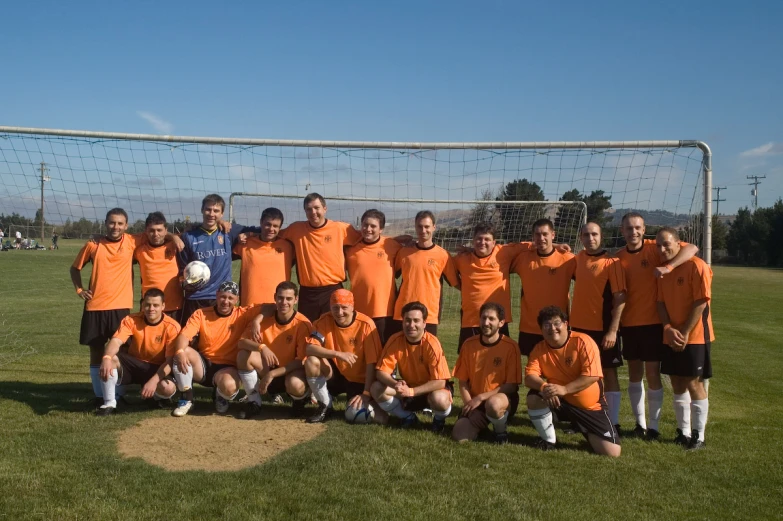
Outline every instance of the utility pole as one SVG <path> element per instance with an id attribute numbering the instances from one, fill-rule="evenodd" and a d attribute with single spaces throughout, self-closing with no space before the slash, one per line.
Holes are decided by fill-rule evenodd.
<path id="1" fill-rule="evenodd" d="M 720 215 L 719 210 L 719 204 L 721 201 L 725 201 L 725 199 L 720 199 L 720 194 L 721 190 L 724 190 L 728 188 L 726 187 L 713 187 L 714 190 L 717 190 L 717 197 L 713 200 L 717 203 L 716 206 L 716 212 L 715 216 Z"/>
<path id="2" fill-rule="evenodd" d="M 41 161 L 40 165 L 41 179 L 41 212 L 40 216 L 41 220 L 41 243 L 44 239 L 44 187 L 46 181 L 50 181 L 51 177 L 45 175 L 46 169 L 46 163 Z"/>
<path id="3" fill-rule="evenodd" d="M 751 194 L 754 198 L 754 202 L 753 205 L 754 209 L 754 213 L 757 209 L 758 205 L 758 185 L 762 183 L 758 179 L 765 179 L 767 176 L 755 176 L 757 175 L 751 176 L 749 175 L 745 177 L 748 179 L 753 179 L 754 181 L 748 184 L 754 186 L 753 191 L 752 189 Z"/>

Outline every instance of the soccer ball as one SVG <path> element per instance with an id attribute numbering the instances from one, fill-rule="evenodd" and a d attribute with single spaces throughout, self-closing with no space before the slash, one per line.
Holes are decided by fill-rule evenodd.
<path id="1" fill-rule="evenodd" d="M 345 413 L 346 420 L 350 423 L 364 424 L 371 423 L 374 417 L 374 408 L 369 404 L 366 408 L 357 409 L 352 407 L 347 407 Z"/>
<path id="2" fill-rule="evenodd" d="M 192 285 L 203 281 L 205 283 L 209 281 L 211 273 L 209 267 L 204 262 L 198 261 L 193 261 L 185 266 L 183 274 L 186 284 Z"/>

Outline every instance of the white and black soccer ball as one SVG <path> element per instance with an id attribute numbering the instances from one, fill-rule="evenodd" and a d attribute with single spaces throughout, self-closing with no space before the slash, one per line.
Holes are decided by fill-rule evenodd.
<path id="1" fill-rule="evenodd" d="M 202 282 L 205 283 L 209 281 L 211 273 L 208 265 L 201 261 L 192 261 L 186 265 L 183 272 L 183 276 L 186 284 L 191 285 L 197 284 Z"/>
<path id="2" fill-rule="evenodd" d="M 374 410 L 372 406 L 368 404 L 367 408 L 362 408 L 358 409 L 350 406 L 346 408 L 345 415 L 346 420 L 350 423 L 365 424 L 372 423 L 374 416 Z"/>

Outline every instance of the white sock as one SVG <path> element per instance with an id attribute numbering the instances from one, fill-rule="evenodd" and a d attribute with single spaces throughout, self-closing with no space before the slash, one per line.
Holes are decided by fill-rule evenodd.
<path id="1" fill-rule="evenodd" d="M 115 391 L 117 386 L 118 378 L 117 369 L 112 369 L 108 378 L 105 382 L 101 380 L 102 391 L 105 407 L 116 407 L 117 403 L 116 404 Z"/>
<path id="2" fill-rule="evenodd" d="M 236 396 L 238 395 L 238 391 L 231 395 L 227 395 L 221 391 L 219 387 L 216 387 L 216 394 L 221 397 L 228 401 L 233 401 Z"/>
<path id="3" fill-rule="evenodd" d="M 645 391 L 643 383 L 640 381 L 638 382 L 629 382 L 627 393 L 628 393 L 631 408 L 637 423 L 643 428 L 647 429 L 645 405 Z"/>
<path id="4" fill-rule="evenodd" d="M 487 419 L 492 423 L 493 427 L 495 433 L 498 434 L 506 432 L 507 422 L 509 415 L 508 410 L 499 418 L 493 418 L 486 414 Z"/>
<path id="5" fill-rule="evenodd" d="M 247 371 L 239 371 L 239 376 L 249 401 L 251 401 L 259 405 L 261 404 L 261 399 L 256 387 L 258 382 L 258 373 L 254 370 Z"/>
<path id="6" fill-rule="evenodd" d="M 613 425 L 619 425 L 619 413 L 621 398 L 621 392 L 617 391 L 612 391 L 604 393 L 606 398 L 609 413 L 611 421 Z"/>
<path id="7" fill-rule="evenodd" d="M 691 414 L 690 403 L 691 401 L 689 392 L 687 391 L 682 394 L 674 394 L 673 399 L 673 403 L 677 426 L 686 436 L 690 436 L 691 424 Z"/>
<path id="8" fill-rule="evenodd" d="M 433 410 L 433 417 L 436 419 L 442 420 L 448 417 L 452 409 L 452 405 L 449 405 L 447 409 L 444 411 Z"/>
<path id="9" fill-rule="evenodd" d="M 153 396 L 155 400 L 166 400 L 170 399 L 176 394 L 176 390 L 169 395 L 168 396 L 162 395 L 156 391 L 155 392 Z"/>
<path id="10" fill-rule="evenodd" d="M 322 376 L 316 377 L 307 377 L 308 384 L 313 394 L 319 403 L 323 405 L 331 406 L 331 398 L 328 391 L 326 378 Z"/>
<path id="11" fill-rule="evenodd" d="M 404 419 L 409 417 L 415 413 L 408 411 L 404 410 L 401 403 L 399 399 L 395 397 L 393 397 L 385 401 L 377 401 L 379 407 L 388 413 L 400 418 Z"/>
<path id="12" fill-rule="evenodd" d="M 649 411 L 649 428 L 658 431 L 659 429 L 659 424 L 664 396 L 664 390 L 662 388 L 654 390 L 649 388 L 647 395 L 647 399 Z"/>
<path id="13" fill-rule="evenodd" d="M 103 393 L 102 382 L 100 378 L 100 366 L 96 366 L 90 365 L 90 375 L 92 387 L 94 392 L 95 396 L 99 398 L 103 398 Z"/>
<path id="14" fill-rule="evenodd" d="M 705 431 L 707 421 L 709 406 L 708 398 L 700 400 L 695 400 L 691 402 L 691 414 L 693 419 L 694 429 L 698 431 L 698 441 L 704 441 Z"/>
<path id="15" fill-rule="evenodd" d="M 192 388 L 193 376 L 193 368 L 191 364 L 185 373 L 181 372 L 179 366 L 176 364 L 174 364 L 173 371 L 174 377 L 177 387 L 180 392 L 184 392 L 188 391 Z"/>
<path id="16" fill-rule="evenodd" d="M 532 409 L 528 410 L 530 418 L 540 437 L 550 443 L 556 443 L 556 432 L 553 424 L 552 413 L 548 407 L 544 409 Z"/>

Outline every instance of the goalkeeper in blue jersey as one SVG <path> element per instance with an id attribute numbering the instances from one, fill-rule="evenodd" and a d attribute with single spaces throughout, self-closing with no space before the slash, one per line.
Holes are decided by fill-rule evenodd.
<path id="1" fill-rule="evenodd" d="M 222 221 L 225 205 L 224 199 L 219 194 L 210 194 L 203 199 L 201 207 L 202 224 L 182 234 L 184 249 L 179 253 L 177 258 L 180 274 L 188 263 L 197 260 L 206 263 L 210 269 L 210 278 L 208 282 L 185 286 L 185 299 L 182 310 L 181 325 L 186 324 L 190 316 L 199 308 L 214 306 L 216 292 L 221 283 L 232 280 L 232 249 L 240 234 L 249 232 L 260 233 L 260 227 L 248 227 L 236 224 L 230 225 L 230 232 L 225 232 L 218 226 Z"/>

